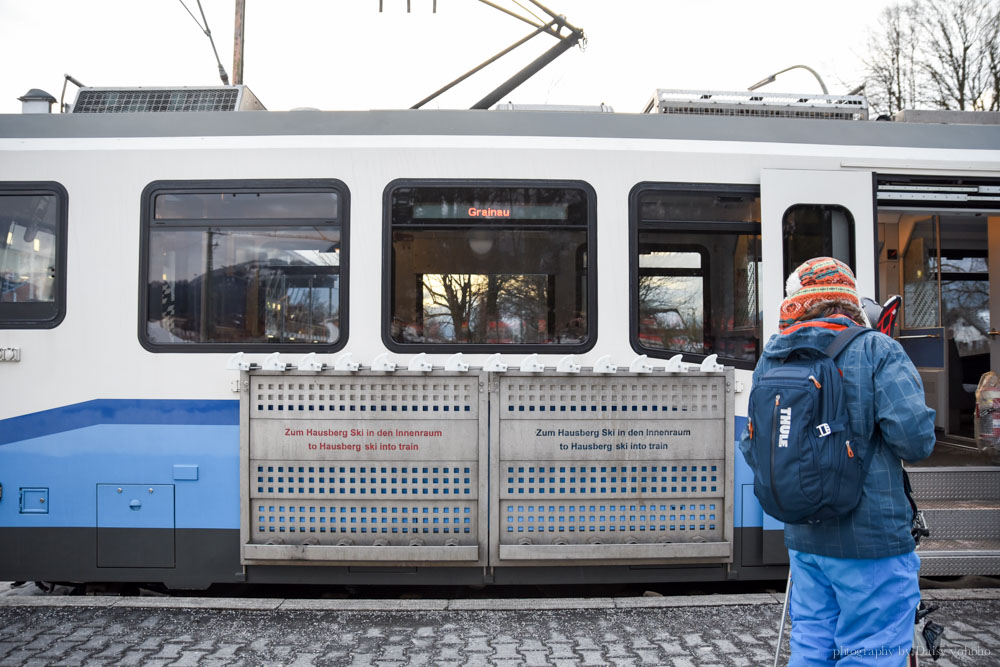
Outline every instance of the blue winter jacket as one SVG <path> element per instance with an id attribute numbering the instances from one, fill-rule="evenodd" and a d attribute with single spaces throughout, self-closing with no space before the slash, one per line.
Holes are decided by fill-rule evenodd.
<path id="1" fill-rule="evenodd" d="M 880 333 L 869 333 L 854 339 L 835 361 L 842 373 L 853 444 L 862 439 L 869 443 L 857 455 L 873 458 L 864 483 L 860 504 L 849 515 L 812 524 L 785 524 L 785 545 L 792 550 L 839 558 L 882 558 L 910 552 L 916 547 L 911 533 L 912 510 L 904 491 L 901 461 L 914 462 L 929 456 L 935 443 L 934 410 L 927 407 L 920 376 L 898 342 Z M 755 384 L 760 375 L 779 361 L 778 353 L 807 338 L 823 350 L 846 324 L 854 325 L 846 316 L 819 319 L 790 327 L 788 332 L 771 336 L 753 374 Z M 739 447 L 749 463 L 751 454 L 749 432 L 744 428 Z"/>

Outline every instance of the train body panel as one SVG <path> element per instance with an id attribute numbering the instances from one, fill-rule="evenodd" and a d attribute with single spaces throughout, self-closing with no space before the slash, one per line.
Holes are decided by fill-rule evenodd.
<path id="1" fill-rule="evenodd" d="M 752 475 L 734 445 L 745 424 L 751 370 L 761 343 L 774 331 L 787 265 L 802 253 L 825 251 L 851 261 L 863 294 L 884 296 L 908 283 L 898 256 L 886 254 L 909 228 L 887 215 L 916 205 L 879 199 L 882 180 L 1000 183 L 1000 129 L 833 121 L 528 113 L 381 112 L 129 115 L 125 117 L 0 117 L 0 195 L 61 198 L 65 206 L 64 264 L 49 269 L 66 280 L 58 322 L 0 324 L 0 348 L 17 351 L 17 361 L 0 363 L 5 394 L 0 406 L 0 531 L 20 547 L 0 559 L 0 578 L 166 581 L 182 586 L 224 581 L 374 581 L 378 580 L 565 581 L 586 572 L 611 580 L 764 577 L 782 563 L 781 525 L 762 513 L 752 493 Z M 422 532 L 419 544 L 392 532 L 384 548 L 353 537 L 339 552 L 333 541 L 252 545 L 249 516 L 270 502 L 254 495 L 251 425 L 249 382 L 272 382 L 262 364 L 299 364 L 312 349 L 327 369 L 310 376 L 292 369 L 274 382 L 349 383 L 339 405 L 364 405 L 359 388 L 383 378 L 401 377 L 418 355 L 438 373 L 454 362 L 481 373 L 481 412 L 465 426 L 476 447 L 456 459 L 451 450 L 395 460 L 369 457 L 377 466 L 468 463 L 477 534 L 466 562 Z M 711 457 L 726 472 L 718 485 L 718 536 L 693 541 L 635 539 L 633 556 L 569 540 L 564 551 L 504 540 L 500 510 L 520 512 L 503 489 L 503 453 L 556 468 L 574 461 L 547 453 L 501 409 L 530 404 L 504 403 L 504 381 L 533 359 L 545 369 L 525 377 L 573 379 L 559 364 L 578 364 L 593 385 L 551 405 L 605 406 L 591 395 L 621 396 L 650 377 L 683 384 L 711 352 L 725 365 L 719 428 L 702 446 L 725 447 Z M 237 224 L 208 200 L 217 191 L 223 199 L 320 193 L 337 207 L 306 224 L 298 213 L 265 224 L 246 212 Z M 305 228 L 320 229 L 309 244 L 258 270 L 260 295 L 245 288 L 249 251 L 282 236 L 301 239 Z M 678 497 L 664 477 L 662 490 L 584 491 L 588 506 L 623 499 L 621 525 L 635 524 L 633 502 L 655 498 L 658 516 Z M 437 267 L 445 253 L 478 301 L 460 314 L 443 297 L 449 273 Z M 637 415 L 581 416 L 616 429 L 634 419 L 656 422 L 655 401 L 641 393 L 629 406 Z M 367 499 L 351 489 L 332 502 L 311 491 L 312 510 L 361 511 Z M 373 399 L 405 431 L 416 427 L 401 398 Z M 280 342 L 270 342 L 280 302 L 297 314 L 325 311 L 305 326 L 280 319 Z M 7 247 L 31 247 L 34 231 L 12 219 Z M 506 233 L 498 212 L 510 200 L 521 225 Z M 68 538 L 83 565 L 69 555 L 39 555 Z M 253 371 L 226 369 L 228 359 L 242 350 Z M 565 522 L 563 508 L 520 520 Z M 183 234 L 206 234 L 199 261 Z M 678 440 L 671 449 L 697 461 L 696 444 Z M 663 371 L 668 359 L 680 353 L 688 374 Z M 332 370 L 337 360 L 360 362 L 360 373 Z M 29 290 L 15 275 L 4 284 L 10 295 Z M 212 555 L 191 555 L 200 539 L 215 545 Z M 297 410 L 319 410 L 322 402 L 299 397 Z M 656 370 L 643 373 L 637 355 L 646 353 Z M 789 225 L 798 225 L 803 243 L 789 242 Z M 382 480 L 380 494 L 407 488 Z M 371 368 L 382 357 L 400 372 Z M 538 415 L 531 428 L 562 422 Z M 673 544 L 662 558 L 650 544 Z M 292 429 L 291 416 L 270 429 Z M 612 526 L 603 516 L 587 526 Z M 352 423 L 338 412 L 336 428 Z M 407 276 L 420 275 L 415 293 Z"/>

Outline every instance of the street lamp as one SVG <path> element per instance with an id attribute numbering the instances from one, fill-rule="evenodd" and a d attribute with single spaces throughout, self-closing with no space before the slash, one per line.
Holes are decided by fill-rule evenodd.
<path id="1" fill-rule="evenodd" d="M 792 69 L 800 68 L 808 71 L 816 78 L 820 85 L 824 95 L 829 94 L 825 84 L 817 72 L 808 66 L 802 65 L 794 65 L 777 72 L 748 87 L 748 91 L 752 91 L 771 83 L 775 81 L 777 76 Z"/>

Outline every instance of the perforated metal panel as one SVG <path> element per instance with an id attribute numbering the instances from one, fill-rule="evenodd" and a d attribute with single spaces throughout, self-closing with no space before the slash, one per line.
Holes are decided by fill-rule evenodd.
<path id="1" fill-rule="evenodd" d="M 244 373 L 241 431 L 243 435 L 243 562 L 249 564 L 322 562 L 511 565 L 566 563 L 615 563 L 726 562 L 732 559 L 732 500 L 725 481 L 733 476 L 732 374 L 697 373 L 653 376 L 578 374 L 568 376 L 471 373 L 274 373 Z"/>
<path id="2" fill-rule="evenodd" d="M 255 373 L 244 374 L 245 441 L 243 555 L 246 563 L 324 561 L 352 562 L 391 561 L 428 564 L 485 559 L 486 508 L 481 504 L 485 443 L 485 395 L 480 386 L 486 380 L 478 374 L 449 375 L 400 373 L 389 376 L 379 373 Z"/>
<path id="3" fill-rule="evenodd" d="M 726 380 L 722 375 L 673 375 L 656 377 L 634 376 L 623 377 L 598 375 L 590 376 L 548 377 L 535 376 L 503 377 L 500 386 L 502 412 L 508 413 L 508 419 L 523 419 L 532 413 L 547 413 L 546 418 L 575 420 L 584 415 L 621 416 L 627 415 L 659 420 L 689 416 L 693 418 L 720 417 L 725 415 Z"/>
<path id="4" fill-rule="evenodd" d="M 656 460 L 620 465 L 595 464 L 589 465 L 539 465 L 524 461 L 508 464 L 501 476 L 501 482 L 505 495 L 512 498 L 527 497 L 533 498 L 595 494 L 610 498 L 641 497 L 697 498 L 709 493 L 716 494 L 721 492 L 723 481 L 719 460 L 692 461 L 668 465 Z"/>
<path id="5" fill-rule="evenodd" d="M 348 414 L 353 418 L 372 419 L 390 415 L 397 418 L 408 416 L 461 419 L 477 419 L 478 376 L 474 375 L 445 380 L 435 377 L 433 381 L 423 378 L 409 378 L 353 375 L 339 377 L 317 376 L 306 378 L 299 376 L 254 376 L 251 389 L 252 410 L 254 418 L 287 419 L 290 413 L 302 418 L 302 413 L 326 413 L 313 415 L 320 418 L 331 413 L 340 418 Z"/>
<path id="6" fill-rule="evenodd" d="M 416 536 L 424 538 L 471 536 L 476 523 L 474 519 L 475 503 L 439 503 L 432 506 L 426 503 L 393 503 L 389 502 L 353 503 L 346 502 L 316 503 L 261 501 L 252 502 L 253 529 L 258 535 L 258 539 L 267 539 L 267 543 L 284 545 L 286 535 L 290 541 L 307 534 L 316 538 L 315 543 L 330 542 L 341 543 L 347 538 L 361 542 L 368 536 L 390 537 L 403 536 Z M 328 535 L 333 539 L 325 540 Z"/>
<path id="7" fill-rule="evenodd" d="M 493 559 L 505 565 L 576 561 L 599 562 L 661 562 L 678 558 L 695 562 L 731 561 L 732 501 L 726 485 L 733 466 L 732 397 L 729 374 L 698 374 L 687 375 L 615 376 L 588 374 L 561 377 L 513 374 L 501 375 L 494 401 L 492 484 Z"/>
<path id="8" fill-rule="evenodd" d="M 536 536 L 540 539 L 557 536 L 551 543 L 569 544 L 568 536 L 605 537 L 611 542 L 616 532 L 623 542 L 629 537 L 637 539 L 647 535 L 654 540 L 659 537 L 669 537 L 670 541 L 708 541 L 722 534 L 722 508 L 719 502 L 662 503 L 647 502 L 613 503 L 591 500 L 572 503 L 505 503 L 505 512 L 502 519 L 501 531 L 519 538 Z"/>
<path id="9" fill-rule="evenodd" d="M 412 499 L 475 498 L 478 493 L 478 470 L 470 462 L 450 464 L 411 464 L 385 463 L 377 465 L 367 461 L 345 461 L 335 464 L 318 464 L 314 461 L 280 462 L 257 460 L 257 465 L 251 469 L 251 485 L 255 497 L 287 500 L 304 499 L 309 500 L 343 498 L 359 499 L 374 498 Z"/>

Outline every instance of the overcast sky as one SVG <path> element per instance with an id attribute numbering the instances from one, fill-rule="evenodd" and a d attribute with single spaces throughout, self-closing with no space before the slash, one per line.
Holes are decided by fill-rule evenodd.
<path id="1" fill-rule="evenodd" d="M 587 33 L 588 47 L 572 49 L 504 99 L 518 103 L 609 104 L 617 111 L 640 111 L 657 88 L 739 90 L 783 68 L 802 63 L 818 71 L 832 93 L 842 93 L 858 84 L 869 31 L 887 0 L 841 0 L 831 3 L 772 0 L 546 0 L 542 3 Z M 406 14 L 406 0 L 383 0 L 384 12 L 378 13 L 379 0 L 246 0 L 244 81 L 270 111 L 295 108 L 358 109 L 406 108 L 530 32 L 531 27 L 475 0 L 437 0 L 437 13 L 432 13 L 433 0 L 411 0 L 412 13 Z M 0 113 L 20 113 L 19 97 L 32 88 L 41 88 L 59 99 L 65 72 L 89 86 L 208 86 L 221 84 L 210 44 L 179 0 L 0 0 Z M 556 42 L 542 34 L 428 106 L 465 109 Z M 234 0 L 201 0 L 221 61 L 231 78 L 233 67 Z M 810 73 L 797 68 L 762 90 L 769 92 L 820 93 L 819 84 Z M 201 21 L 196 0 L 183 0 L 193 13 Z M 515 0 L 493 0 L 518 12 Z M 76 87 L 70 86 L 65 99 L 75 100 Z"/>

